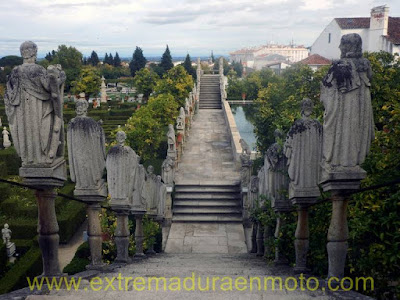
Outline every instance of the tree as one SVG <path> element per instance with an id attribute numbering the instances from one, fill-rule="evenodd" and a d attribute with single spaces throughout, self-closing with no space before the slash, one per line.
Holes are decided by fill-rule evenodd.
<path id="1" fill-rule="evenodd" d="M 153 71 L 146 68 L 142 68 L 141 70 L 137 71 L 135 76 L 134 79 L 134 85 L 139 93 L 142 93 L 146 99 L 148 98 L 150 94 L 154 89 L 158 80 L 159 80 L 159 76 Z"/>
<path id="2" fill-rule="evenodd" d="M 87 63 L 91 64 L 93 66 L 97 66 L 99 63 L 100 62 L 97 54 L 95 51 L 92 51 L 91 55 L 87 61 Z"/>
<path id="3" fill-rule="evenodd" d="M 215 63 L 215 58 L 213 54 L 213 50 L 211 50 L 211 59 L 212 63 Z"/>
<path id="4" fill-rule="evenodd" d="M 109 60 L 108 53 L 105 53 L 104 59 L 103 60 L 103 64 L 108 64 Z"/>
<path id="5" fill-rule="evenodd" d="M 193 79 L 186 71 L 183 66 L 179 65 L 171 69 L 166 73 L 164 75 L 162 79 L 158 81 L 154 91 L 156 95 L 165 94 L 171 94 L 175 98 L 179 105 L 179 107 L 184 106 L 185 100 L 188 96 L 193 87 Z"/>
<path id="6" fill-rule="evenodd" d="M 174 67 L 172 60 L 172 59 L 168 45 L 167 44 L 166 49 L 161 58 L 160 67 L 166 72 Z"/>
<path id="7" fill-rule="evenodd" d="M 12 68 L 15 66 L 20 65 L 24 62 L 23 61 L 22 57 L 18 56 L 10 55 L 9 56 L 5 56 L 0 59 L 0 67 L 5 67 L 7 66 Z"/>
<path id="8" fill-rule="evenodd" d="M 54 51 L 53 59 L 52 64 L 60 64 L 65 72 L 67 78 L 65 83 L 65 87 L 68 92 L 71 87 L 71 82 L 79 77 L 82 66 L 82 53 L 77 50 L 76 48 L 72 47 L 68 47 L 65 45 L 59 45 L 57 51 Z"/>
<path id="9" fill-rule="evenodd" d="M 230 69 L 230 66 L 228 62 L 224 57 L 223 60 L 223 65 L 224 71 L 224 75 L 227 75 Z M 216 58 L 213 69 L 218 71 L 219 69 L 219 57 L 217 60 Z"/>
<path id="10" fill-rule="evenodd" d="M 188 53 L 183 64 L 183 66 L 188 74 L 192 75 L 193 79 L 196 79 L 196 70 L 193 68 L 190 56 Z"/>
<path id="11" fill-rule="evenodd" d="M 147 62 L 146 58 L 143 55 L 143 50 L 139 47 L 136 46 L 136 48 L 133 54 L 132 60 L 131 61 L 129 65 L 130 70 L 133 77 L 135 76 L 136 72 L 145 67 L 145 66 Z"/>
<path id="12" fill-rule="evenodd" d="M 83 92 L 87 95 L 96 95 L 98 94 L 100 90 L 101 80 L 100 75 L 98 69 L 92 66 L 87 66 L 82 69 L 79 76 L 78 80 L 74 81 L 71 83 L 72 87 L 71 91 L 75 94 L 79 94 L 79 93 Z"/>
<path id="13" fill-rule="evenodd" d="M 242 77 L 243 73 L 243 66 L 241 62 L 232 62 L 231 66 L 232 68 L 236 73 L 238 77 Z"/>
<path id="14" fill-rule="evenodd" d="M 118 53 L 117 51 L 114 57 L 114 61 L 113 62 L 115 67 L 120 67 L 121 65 L 121 60 Z"/>
<path id="15" fill-rule="evenodd" d="M 157 73 L 158 76 L 161 77 L 163 76 L 164 71 L 160 66 L 159 64 L 154 63 L 150 63 L 149 66 L 150 69 L 156 73 Z"/>

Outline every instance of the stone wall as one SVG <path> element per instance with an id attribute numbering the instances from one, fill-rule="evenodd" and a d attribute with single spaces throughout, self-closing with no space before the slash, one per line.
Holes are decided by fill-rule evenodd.
<path id="1" fill-rule="evenodd" d="M 232 150 L 232 154 L 238 166 L 240 166 L 241 165 L 240 160 L 240 155 L 242 151 L 242 148 L 239 141 L 240 141 L 241 137 L 238 129 L 233 115 L 229 104 L 227 101 L 223 101 L 222 104 L 222 108 L 224 113 L 225 121 L 227 122 L 228 128 L 230 134 Z"/>

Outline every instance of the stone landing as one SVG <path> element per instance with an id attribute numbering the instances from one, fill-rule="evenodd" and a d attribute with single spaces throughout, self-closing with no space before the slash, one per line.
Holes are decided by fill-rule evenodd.
<path id="1" fill-rule="evenodd" d="M 201 253 L 230 254 L 247 253 L 243 228 L 242 224 L 236 224 L 204 223 L 173 223 L 170 232 L 165 250 L 166 253 Z"/>

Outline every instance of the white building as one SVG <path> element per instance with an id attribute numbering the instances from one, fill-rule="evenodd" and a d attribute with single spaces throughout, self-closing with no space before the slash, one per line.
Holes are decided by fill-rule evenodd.
<path id="1" fill-rule="evenodd" d="M 361 36 L 363 43 L 363 51 L 374 52 L 382 50 L 393 54 L 400 53 L 400 17 L 389 17 L 389 7 L 385 6 L 378 6 L 371 9 L 371 17 L 339 18 L 333 19 L 324 30 L 313 44 L 311 48 L 311 54 L 318 54 L 329 59 L 340 59 L 340 53 L 339 46 L 341 37 L 346 34 L 352 33 L 356 33 Z"/>
<path id="2" fill-rule="evenodd" d="M 285 57 L 286 62 L 294 63 L 299 61 L 309 56 L 309 52 L 304 46 L 288 45 L 283 45 L 270 44 L 266 45 L 252 48 L 247 48 L 235 51 L 230 54 L 230 58 L 231 62 L 241 62 L 245 66 L 252 68 L 256 68 L 255 64 L 257 61 L 261 61 L 266 57 L 273 55 L 279 55 Z"/>

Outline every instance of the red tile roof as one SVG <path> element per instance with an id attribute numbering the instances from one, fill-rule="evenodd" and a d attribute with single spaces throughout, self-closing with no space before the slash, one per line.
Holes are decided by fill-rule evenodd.
<path id="1" fill-rule="evenodd" d="M 335 18 L 336 22 L 337 22 L 341 29 L 350 29 L 365 28 L 369 28 L 370 26 L 370 18 L 368 17 L 357 17 L 355 18 Z"/>
<path id="2" fill-rule="evenodd" d="M 299 62 L 300 63 L 308 65 L 329 65 L 333 62 L 332 61 L 324 57 L 317 54 L 313 54 L 308 57 L 304 59 Z"/>
<path id="3" fill-rule="evenodd" d="M 400 44 L 400 17 L 389 17 L 388 28 L 388 36 L 387 38 L 394 44 Z"/>

